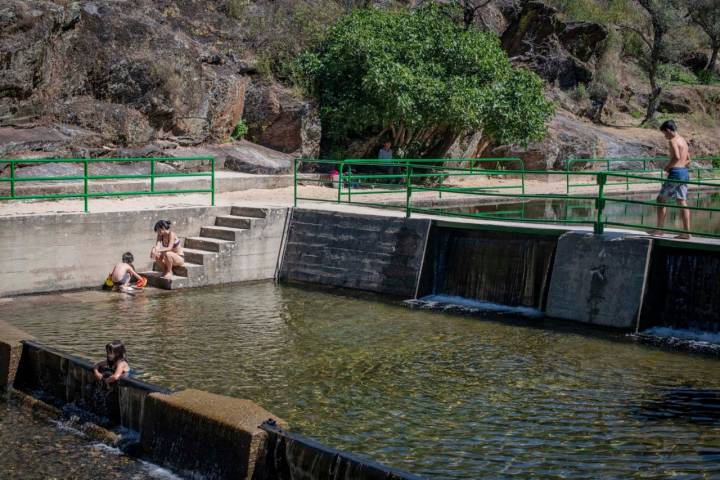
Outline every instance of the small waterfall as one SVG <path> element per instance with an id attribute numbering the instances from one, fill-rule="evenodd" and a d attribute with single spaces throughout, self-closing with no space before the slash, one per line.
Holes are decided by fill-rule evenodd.
<path id="1" fill-rule="evenodd" d="M 513 307 L 543 308 L 547 293 L 550 271 L 557 241 L 556 237 L 438 227 L 434 227 L 431 232 L 422 275 L 418 297 L 439 296 L 459 297 Z"/>
<path id="2" fill-rule="evenodd" d="M 640 325 L 640 331 L 656 327 L 665 327 L 699 332 L 716 333 L 720 332 L 720 252 L 713 252 L 655 246 L 653 249 Z"/>
<path id="3" fill-rule="evenodd" d="M 60 352 L 31 342 L 24 342 L 22 355 L 14 387 L 62 409 L 66 417 L 77 416 L 82 420 L 92 422 L 107 428 L 123 427 L 139 433 L 145 397 L 150 393 L 157 392 L 167 393 L 167 390 L 130 378 L 122 378 L 116 383 L 110 386 L 96 380 L 92 372 L 93 364 L 87 360 Z"/>
<path id="4" fill-rule="evenodd" d="M 266 422 L 259 427 L 266 431 L 268 435 L 265 462 L 260 471 L 256 471 L 253 478 L 283 480 L 303 479 L 322 480 L 354 479 L 361 480 L 420 480 L 417 476 L 381 465 L 375 462 L 365 460 L 351 454 L 332 449 L 310 439 L 284 431 L 271 422 Z"/>

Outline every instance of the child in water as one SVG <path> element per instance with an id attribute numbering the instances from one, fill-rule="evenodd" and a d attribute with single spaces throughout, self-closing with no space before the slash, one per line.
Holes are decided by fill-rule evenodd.
<path id="1" fill-rule="evenodd" d="M 122 377 L 127 375 L 130 370 L 125 348 L 121 341 L 117 340 L 106 344 L 106 360 L 97 363 L 93 368 L 93 374 L 98 381 L 103 381 L 107 384 L 115 383 Z"/>
<path id="2" fill-rule="evenodd" d="M 132 263 L 134 261 L 134 257 L 131 252 L 127 252 L 122 255 L 122 261 L 115 265 L 110 275 L 114 287 L 122 291 L 128 289 L 131 278 L 133 278 L 142 283 L 143 281 L 141 276 L 135 272 Z"/>

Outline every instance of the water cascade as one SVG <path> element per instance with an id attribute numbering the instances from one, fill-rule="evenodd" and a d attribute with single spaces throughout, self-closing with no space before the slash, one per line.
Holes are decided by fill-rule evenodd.
<path id="1" fill-rule="evenodd" d="M 688 249 L 672 248 L 656 245 L 653 249 L 641 317 L 640 331 L 656 327 L 715 333 L 720 332 L 720 270 L 720 252 L 711 252 Z"/>
<path id="2" fill-rule="evenodd" d="M 511 307 L 528 307 L 539 310 L 543 308 L 547 293 L 552 263 L 557 240 L 554 236 L 533 235 L 511 232 L 497 232 L 440 227 L 433 227 L 430 234 L 418 295 L 423 301 L 456 297 L 472 301 L 479 301 Z"/>

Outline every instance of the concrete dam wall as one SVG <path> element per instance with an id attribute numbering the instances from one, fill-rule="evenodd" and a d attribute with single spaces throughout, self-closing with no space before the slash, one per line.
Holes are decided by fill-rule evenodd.
<path id="1" fill-rule="evenodd" d="M 31 336 L 0 321 L 0 376 L 0 393 L 9 388 L 11 396 L 28 405 L 38 406 L 37 401 L 47 405 L 45 411 L 54 409 L 54 416 L 77 416 L 84 422 L 115 430 L 121 427 L 133 432 L 125 443 L 121 437 L 119 446 L 133 455 L 172 469 L 183 476 L 213 480 L 278 480 L 302 478 L 310 480 L 334 480 L 338 478 L 351 478 L 359 480 L 414 480 L 418 477 L 325 446 L 314 441 L 287 431 L 285 422 L 251 401 L 190 389 L 175 392 L 129 377 L 119 379 L 115 386 L 108 387 L 94 378 L 90 361 L 26 340 Z"/>

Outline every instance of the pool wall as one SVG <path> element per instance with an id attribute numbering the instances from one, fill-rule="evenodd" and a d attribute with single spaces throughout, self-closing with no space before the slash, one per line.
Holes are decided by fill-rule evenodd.
<path id="1" fill-rule="evenodd" d="M 0 257 L 0 297 L 23 294 L 40 293 L 100 286 L 125 251 L 134 253 L 136 272 L 153 270 L 149 254 L 156 237 L 152 227 L 160 219 L 169 219 L 180 238 L 195 237 L 201 232 L 202 227 L 214 225 L 216 217 L 229 215 L 232 207 L 191 207 L 119 212 L 73 213 L 0 217 L 0 245 L 3 253 Z M 212 261 L 207 267 L 207 284 L 254 280 L 273 279 L 276 275 L 279 251 L 283 240 L 288 208 L 267 209 L 267 218 L 252 220 L 252 227 L 238 232 L 237 248 L 223 257 L 221 266 Z"/>
<path id="2" fill-rule="evenodd" d="M 349 213 L 295 209 L 292 214 L 280 275 L 281 281 L 310 283 L 314 284 L 355 289 L 411 298 L 416 294 L 431 220 L 372 215 L 358 215 Z"/>

